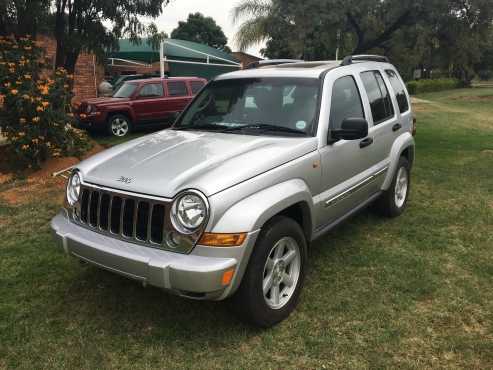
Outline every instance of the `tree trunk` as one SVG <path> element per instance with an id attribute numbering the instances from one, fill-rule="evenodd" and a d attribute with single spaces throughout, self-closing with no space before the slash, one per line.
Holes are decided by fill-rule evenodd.
<path id="1" fill-rule="evenodd" d="M 56 40 L 56 49 L 55 68 L 63 67 L 65 63 L 65 45 L 64 41 L 65 37 L 65 14 L 66 0 L 57 0 L 56 5 L 56 14 L 54 35 Z"/>
<path id="2" fill-rule="evenodd" d="M 75 68 L 80 51 L 78 50 L 74 50 L 66 53 L 66 57 L 64 65 L 64 68 L 71 74 L 75 73 Z"/>

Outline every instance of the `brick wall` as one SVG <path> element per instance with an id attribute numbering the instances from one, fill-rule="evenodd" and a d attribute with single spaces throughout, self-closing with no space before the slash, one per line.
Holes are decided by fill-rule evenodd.
<path id="1" fill-rule="evenodd" d="M 97 64 L 96 57 L 92 54 L 82 53 L 79 57 L 76 66 L 74 76 L 74 86 L 73 91 L 75 100 L 97 97 L 97 87 L 104 76 L 104 67 Z M 56 53 L 56 41 L 54 38 L 47 36 L 38 36 L 37 40 L 41 47 L 44 47 L 46 52 L 46 56 L 51 64 L 54 66 Z"/>

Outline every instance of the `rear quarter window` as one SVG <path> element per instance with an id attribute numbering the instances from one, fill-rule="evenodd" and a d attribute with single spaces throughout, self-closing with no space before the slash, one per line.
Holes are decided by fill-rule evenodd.
<path id="1" fill-rule="evenodd" d="M 395 71 L 391 70 L 385 70 L 386 73 L 390 81 L 392 87 L 394 91 L 398 104 L 399 110 L 401 114 L 407 112 L 409 109 L 409 104 L 404 85 L 403 83 Z"/>
<path id="2" fill-rule="evenodd" d="M 379 71 L 370 71 L 361 73 L 361 77 L 369 100 L 374 123 L 375 126 L 393 117 L 394 115 L 394 108 L 389 93 L 382 76 Z"/>
<path id="3" fill-rule="evenodd" d="M 191 81 L 190 84 L 191 90 L 193 95 L 196 95 L 202 88 L 205 84 L 203 81 Z"/>

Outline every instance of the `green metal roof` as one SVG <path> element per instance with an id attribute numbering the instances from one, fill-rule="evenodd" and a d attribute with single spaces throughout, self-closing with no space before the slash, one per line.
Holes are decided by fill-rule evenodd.
<path id="1" fill-rule="evenodd" d="M 111 52 L 108 55 L 109 58 L 117 58 L 152 63 L 159 61 L 159 49 L 154 49 L 147 43 L 147 39 L 142 39 L 141 44 L 133 44 L 129 39 L 121 39 L 119 42 L 119 51 Z M 239 63 L 239 61 L 229 54 L 206 45 L 188 41 L 175 39 L 166 39 L 172 43 L 185 47 L 193 50 L 211 55 L 210 62 L 219 62 L 220 60 L 213 57 L 222 58 L 234 62 Z M 178 47 L 173 45 L 165 44 L 164 55 L 171 59 L 206 62 L 207 56 Z"/>

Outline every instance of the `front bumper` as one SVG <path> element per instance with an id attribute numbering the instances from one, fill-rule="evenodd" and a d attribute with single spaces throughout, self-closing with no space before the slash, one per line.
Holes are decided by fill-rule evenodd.
<path id="1" fill-rule="evenodd" d="M 142 246 L 109 237 L 89 230 L 75 224 L 68 219 L 63 211 L 52 219 L 51 226 L 54 238 L 67 254 L 102 268 L 139 281 L 143 284 L 159 287 L 189 298 L 221 300 L 232 294 L 238 287 L 257 236 L 258 232 L 251 233 L 242 246 L 231 248 L 215 248 L 196 246 L 191 254 L 186 255 Z M 223 273 L 231 269 L 235 270 L 232 282 L 225 287 L 222 282 Z"/>

